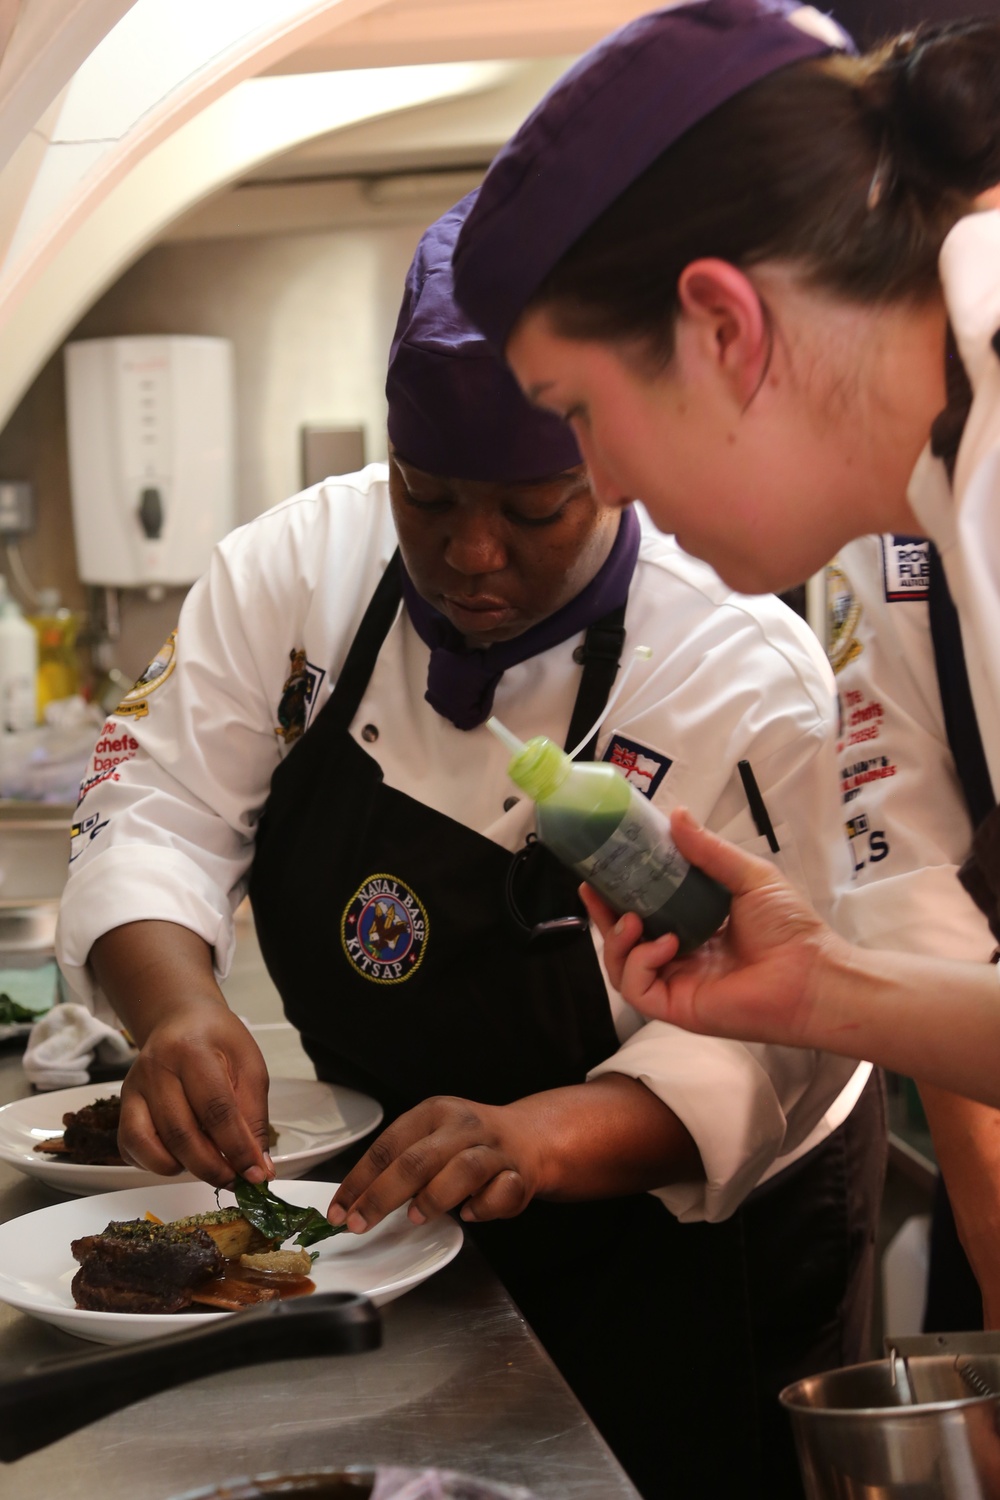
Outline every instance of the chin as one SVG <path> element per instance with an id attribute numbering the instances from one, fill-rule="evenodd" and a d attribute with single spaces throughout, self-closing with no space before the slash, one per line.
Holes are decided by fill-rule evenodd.
<path id="1" fill-rule="evenodd" d="M 799 585 L 815 569 L 810 567 L 804 575 L 795 571 L 795 576 L 776 559 L 770 559 L 757 553 L 747 556 L 716 552 L 710 541 L 698 546 L 692 545 L 677 537 L 678 545 L 686 552 L 709 565 L 729 588 L 736 592 L 749 595 L 784 592 Z"/>

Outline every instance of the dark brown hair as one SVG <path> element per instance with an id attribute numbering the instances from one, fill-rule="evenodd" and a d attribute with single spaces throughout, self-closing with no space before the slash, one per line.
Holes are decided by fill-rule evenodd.
<path id="1" fill-rule="evenodd" d="M 861 304 L 925 299 L 937 283 L 937 261 L 943 239 L 977 194 L 1000 180 L 1000 21 L 990 18 L 917 29 L 858 59 L 838 54 L 785 67 L 728 101 L 669 148 L 596 220 L 547 277 L 530 305 L 547 307 L 560 333 L 634 343 L 660 362 L 671 355 L 678 279 L 685 266 L 699 257 L 719 257 L 741 267 L 775 259 L 797 266 L 808 284 Z"/>

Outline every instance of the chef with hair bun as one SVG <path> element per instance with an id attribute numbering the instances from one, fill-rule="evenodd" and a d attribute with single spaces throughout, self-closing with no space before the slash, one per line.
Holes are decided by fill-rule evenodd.
<path id="1" fill-rule="evenodd" d="M 811 576 L 851 540 L 868 535 L 916 536 L 934 542 L 958 616 L 965 664 L 987 775 L 988 811 L 976 827 L 961 879 L 997 934 L 1000 930 L 1000 94 L 1000 19 L 988 14 L 918 25 L 860 55 L 833 19 L 793 0 L 700 0 L 652 11 L 610 35 L 561 78 L 493 161 L 455 250 L 456 300 L 506 356 L 528 397 L 572 424 L 596 491 L 610 507 L 638 493 L 657 524 L 741 591 L 787 590 Z M 730 919 L 718 941 L 677 962 L 673 937 L 646 944 L 634 913 L 621 920 L 596 898 L 587 905 L 602 930 L 610 976 L 644 1013 L 698 1031 L 834 1049 L 1000 1106 L 1000 968 L 946 957 L 863 950 L 839 938 L 765 866 L 678 812 L 673 833 L 683 855 L 734 893 Z"/>

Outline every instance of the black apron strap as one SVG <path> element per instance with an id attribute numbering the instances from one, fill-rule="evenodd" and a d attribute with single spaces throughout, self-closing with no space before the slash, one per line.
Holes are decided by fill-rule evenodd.
<path id="1" fill-rule="evenodd" d="M 982 744 L 969 683 L 958 615 L 949 592 L 940 556 L 933 543 L 928 543 L 928 596 L 931 633 L 947 737 L 974 832 L 970 853 L 959 869 L 958 878 L 973 901 L 986 916 L 994 936 L 1000 944 L 1000 816 Z"/>
<path id="2" fill-rule="evenodd" d="M 619 666 L 626 635 L 624 625 L 625 603 L 588 627 L 583 645 L 574 652 L 574 659 L 584 667 L 583 675 L 565 742 L 565 750 L 571 751 L 604 710 Z M 596 731 L 577 758 L 592 761 L 598 737 Z"/>
<path id="3" fill-rule="evenodd" d="M 958 615 L 950 595 L 940 555 L 933 543 L 928 543 L 928 590 L 930 626 L 947 736 L 973 827 L 977 828 L 997 805 L 983 748 L 970 688 Z"/>
<path id="4" fill-rule="evenodd" d="M 374 591 L 353 639 L 343 666 L 338 676 L 331 700 L 327 707 L 335 724 L 328 724 L 328 728 L 347 730 L 355 715 L 369 683 L 373 665 L 383 642 L 397 615 L 402 595 L 400 553 L 397 547 Z"/>

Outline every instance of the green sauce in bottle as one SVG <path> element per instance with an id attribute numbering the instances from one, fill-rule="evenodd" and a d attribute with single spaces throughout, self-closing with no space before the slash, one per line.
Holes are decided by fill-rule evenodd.
<path id="1" fill-rule="evenodd" d="M 514 753 L 507 771 L 512 781 L 535 800 L 538 837 L 553 853 L 588 882 L 618 914 L 632 910 L 640 916 L 647 940 L 669 932 L 678 934 L 681 954 L 694 950 L 715 932 L 729 913 L 730 895 L 726 889 L 684 860 L 673 843 L 668 821 L 614 766 L 603 762 L 576 762 L 546 737 L 536 737 L 523 744 L 491 718 L 487 724 Z"/>

